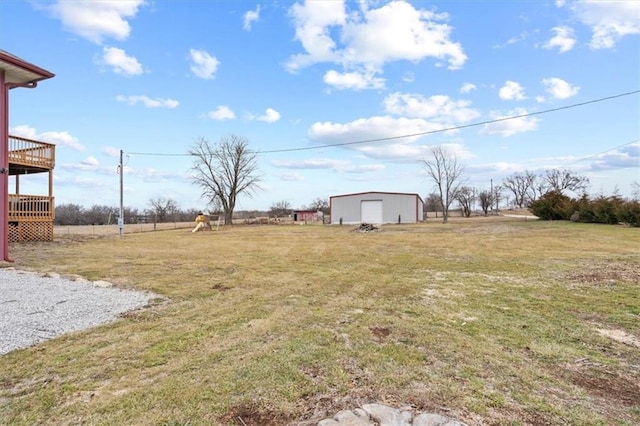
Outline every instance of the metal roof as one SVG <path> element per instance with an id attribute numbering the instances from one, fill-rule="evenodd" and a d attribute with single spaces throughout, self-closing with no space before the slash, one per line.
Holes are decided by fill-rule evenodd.
<path id="1" fill-rule="evenodd" d="M 56 76 L 52 73 L 26 61 L 10 53 L 0 49 L 0 71 L 5 71 L 5 83 L 17 85 L 25 85 L 37 82 L 46 79 Z"/>

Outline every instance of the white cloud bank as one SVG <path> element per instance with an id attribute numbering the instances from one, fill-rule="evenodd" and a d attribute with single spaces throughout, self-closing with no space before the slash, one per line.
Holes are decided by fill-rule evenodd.
<path id="1" fill-rule="evenodd" d="M 296 38 L 302 45 L 304 52 L 290 57 L 285 67 L 292 73 L 317 63 L 332 63 L 341 65 L 344 69 L 325 74 L 325 82 L 340 89 L 354 88 L 358 90 L 379 88 L 384 81 L 378 76 L 386 63 L 401 60 L 415 62 L 434 57 L 438 65 L 447 64 L 450 70 L 460 69 L 468 59 L 461 45 L 451 40 L 452 27 L 448 24 L 448 14 L 415 8 L 411 3 L 399 0 L 394 0 L 378 8 L 373 8 L 371 2 L 359 2 L 358 10 L 348 10 L 345 0 L 325 1 L 306 0 L 301 3 L 295 3 L 290 10 L 296 30 Z"/>
<path id="2" fill-rule="evenodd" d="M 105 38 L 112 38 L 120 41 L 125 40 L 129 37 L 131 30 L 129 20 L 135 17 L 141 7 L 145 4 L 145 0 L 112 0 L 90 1 L 74 1 L 58 0 L 52 5 L 48 7 L 53 16 L 60 20 L 66 30 L 97 44 L 101 44 Z"/>
<path id="3" fill-rule="evenodd" d="M 118 95 L 116 98 L 117 101 L 125 103 L 129 105 L 134 105 L 141 104 L 148 108 L 163 108 L 174 109 L 178 107 L 179 103 L 178 101 L 172 99 L 152 98 L 142 95 L 132 96 L 128 96 Z"/>
<path id="4" fill-rule="evenodd" d="M 627 36 L 640 34 L 640 1 L 634 0 L 621 1 L 583 0 L 580 1 L 575 0 L 571 1 L 564 1 L 555 3 L 559 7 L 567 7 L 578 21 L 591 28 L 592 36 L 589 45 L 592 49 L 607 49 L 612 48 L 625 37 Z"/>
<path id="5" fill-rule="evenodd" d="M 19 125 L 10 129 L 9 133 L 12 135 L 34 140 L 55 144 L 56 145 L 68 147 L 77 151 L 82 151 L 86 148 L 78 141 L 78 139 L 66 131 L 56 132 L 58 131 L 51 131 L 42 133 L 38 133 L 35 128 L 25 125 Z"/>

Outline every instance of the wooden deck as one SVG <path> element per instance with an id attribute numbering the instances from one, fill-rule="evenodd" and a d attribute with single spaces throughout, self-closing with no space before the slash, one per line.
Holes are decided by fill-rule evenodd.
<path id="1" fill-rule="evenodd" d="M 15 180 L 15 193 L 8 193 L 8 203 L 9 241 L 53 241 L 53 224 L 55 216 L 55 210 L 52 184 L 53 178 L 52 172 L 55 165 L 55 145 L 20 137 L 9 135 L 8 144 L 9 175 Z M 20 194 L 20 179 L 36 173 L 49 173 L 49 185 L 45 190 L 49 195 Z"/>
<path id="2" fill-rule="evenodd" d="M 11 175 L 32 173 L 47 172 L 53 169 L 55 165 L 55 145 L 49 143 L 36 141 L 20 137 L 10 135 L 8 139 L 9 169 Z"/>

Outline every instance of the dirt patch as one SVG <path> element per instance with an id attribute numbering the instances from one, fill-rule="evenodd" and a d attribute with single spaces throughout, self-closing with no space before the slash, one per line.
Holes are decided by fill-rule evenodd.
<path id="1" fill-rule="evenodd" d="M 382 344 L 391 333 L 391 331 L 388 327 L 374 326 L 373 326 L 369 328 L 369 329 L 377 342 Z"/>
<path id="2" fill-rule="evenodd" d="M 640 265 L 636 264 L 621 262 L 612 262 L 610 263 L 599 263 L 584 265 L 581 266 L 579 271 L 568 274 L 566 278 L 572 281 L 589 284 L 594 284 L 609 285 L 619 281 L 624 282 L 640 282 Z"/>
<path id="3" fill-rule="evenodd" d="M 609 372 L 598 366 L 591 366 L 587 368 L 579 368 L 567 369 L 561 373 L 563 378 L 575 385 L 585 390 L 591 397 L 603 400 L 605 406 L 607 405 L 612 408 L 616 406 L 632 407 L 636 406 L 640 400 L 640 386 L 637 382 L 637 379 L 616 373 Z"/>
<path id="4" fill-rule="evenodd" d="M 222 423 L 228 425 L 251 426 L 277 426 L 289 424 L 294 418 L 290 415 L 272 410 L 254 403 L 246 403 L 232 408 L 224 415 L 221 418 Z"/>
<path id="5" fill-rule="evenodd" d="M 614 367 L 604 365 L 585 358 L 560 366 L 556 372 L 562 379 L 583 390 L 590 398 L 585 402 L 591 407 L 597 407 L 597 411 L 613 419 L 628 419 L 632 425 L 639 418 L 632 413 L 637 409 L 640 399 L 640 385 L 636 375 L 614 370 Z"/>
<path id="6" fill-rule="evenodd" d="M 223 292 L 231 289 L 233 287 L 226 286 L 220 283 L 217 283 L 211 287 L 211 289 L 216 290 Z"/>
<path id="7" fill-rule="evenodd" d="M 616 341 L 630 346 L 634 346 L 640 348 L 640 339 L 622 330 L 614 329 L 596 329 L 597 332 L 604 336 Z"/>

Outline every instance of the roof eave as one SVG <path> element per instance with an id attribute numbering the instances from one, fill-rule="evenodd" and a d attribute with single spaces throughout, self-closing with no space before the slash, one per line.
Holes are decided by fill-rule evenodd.
<path id="1" fill-rule="evenodd" d="M 0 50 L 0 71 L 5 71 L 5 83 L 18 86 L 34 84 L 40 81 L 54 77 L 56 75 L 3 50 Z"/>

